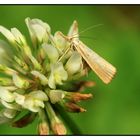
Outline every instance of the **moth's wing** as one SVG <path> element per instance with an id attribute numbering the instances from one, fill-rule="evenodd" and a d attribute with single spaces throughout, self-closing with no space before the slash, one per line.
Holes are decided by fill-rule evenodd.
<path id="1" fill-rule="evenodd" d="M 89 48 L 84 44 L 80 41 L 75 45 L 77 46 L 75 46 L 77 51 L 80 53 L 83 58 L 94 72 L 95 72 L 104 83 L 108 84 L 110 81 L 111 83 L 111 81 L 114 76 L 116 72 L 116 68 L 104 59 L 101 57 L 99 55 Z"/>
<path id="2" fill-rule="evenodd" d="M 79 23 L 75 20 L 74 20 L 72 25 L 70 27 L 68 34 L 69 37 L 73 37 L 78 39 L 79 37 L 78 24 Z"/>

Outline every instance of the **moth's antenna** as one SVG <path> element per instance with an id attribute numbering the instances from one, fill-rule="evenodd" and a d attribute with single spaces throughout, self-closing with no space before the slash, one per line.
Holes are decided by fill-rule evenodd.
<path id="1" fill-rule="evenodd" d="M 89 27 L 88 27 L 80 32 L 78 33 L 79 35 L 89 30 L 103 25 L 104 24 L 95 24 L 97 25 L 93 25 Z M 73 34 L 73 36 L 77 35 L 77 32 L 76 34 Z"/>
<path id="2" fill-rule="evenodd" d="M 52 37 L 48 31 L 46 29 L 46 32 L 52 44 L 56 47 L 56 45 Z"/>
<path id="3" fill-rule="evenodd" d="M 80 38 L 90 39 L 94 40 L 92 39 L 96 39 L 94 37 L 86 36 L 80 36 Z M 76 38 L 78 37 L 74 37 L 72 38 Z"/>
<path id="4" fill-rule="evenodd" d="M 102 26 L 104 24 L 96 24 L 98 25 L 93 25 L 85 29 L 78 33 L 80 34 L 87 31 L 96 27 Z"/>
<path id="5" fill-rule="evenodd" d="M 59 52 L 61 50 L 59 49 L 54 41 L 54 40 L 47 30 L 46 29 L 46 33 L 47 33 L 50 40 L 54 47 L 58 49 Z"/>

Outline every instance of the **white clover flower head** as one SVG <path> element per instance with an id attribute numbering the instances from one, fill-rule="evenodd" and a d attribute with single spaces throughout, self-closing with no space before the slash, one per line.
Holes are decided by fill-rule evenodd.
<path id="1" fill-rule="evenodd" d="M 12 122 L 12 126 L 17 127 L 23 127 L 33 121 L 38 114 L 39 120 L 38 133 L 41 135 L 48 135 L 51 129 L 53 132 L 53 134 L 62 135 L 66 134 L 66 129 L 63 123 L 54 111 L 56 110 L 55 106 L 60 106 L 69 111 L 74 112 L 83 112 L 80 106 L 76 105 L 76 98 L 78 101 L 86 99 L 91 98 L 91 96 L 84 96 L 88 94 L 79 94 L 72 92 L 72 88 L 76 87 L 77 90 L 77 85 L 68 86 L 72 83 L 72 79 L 78 80 L 83 74 L 85 68 L 84 62 L 82 58 L 78 52 L 71 48 L 70 43 L 57 32 L 52 36 L 50 25 L 46 23 L 39 19 L 34 19 L 26 18 L 25 21 L 31 37 L 32 42 L 32 46 L 29 45 L 24 35 L 16 28 L 12 28 L 9 30 L 2 26 L 0 26 L 0 33 L 4 35 L 7 40 L 8 40 L 10 48 L 9 49 L 11 53 L 7 53 L 4 47 L 0 47 L 0 102 L 3 109 L 0 112 L 0 123 Z M 68 33 L 68 36 L 77 35 L 78 38 L 78 26 L 75 20 Z M 14 121 L 18 115 L 26 110 L 28 113 L 18 120 Z M 8 62 L 3 61 L 4 59 Z"/>

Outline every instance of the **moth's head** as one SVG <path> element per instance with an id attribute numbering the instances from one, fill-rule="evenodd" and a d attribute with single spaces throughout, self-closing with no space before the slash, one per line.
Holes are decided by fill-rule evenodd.
<path id="1" fill-rule="evenodd" d="M 60 34 L 60 36 L 61 36 L 69 42 L 70 42 L 74 39 L 73 38 L 72 36 L 67 36 L 63 34 L 63 33 L 59 31 L 58 34 Z"/>

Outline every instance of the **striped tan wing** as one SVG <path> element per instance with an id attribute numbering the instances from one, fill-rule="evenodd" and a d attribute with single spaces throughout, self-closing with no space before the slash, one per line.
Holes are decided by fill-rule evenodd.
<path id="1" fill-rule="evenodd" d="M 76 40 L 73 42 L 75 45 L 76 50 L 80 53 L 83 58 L 94 72 L 95 72 L 104 83 L 108 84 L 110 81 L 111 83 L 111 81 L 114 76 L 116 72 L 116 68 L 113 66 L 111 64 L 101 57 L 99 55 L 89 48 L 84 44 L 80 41 L 76 41 Z"/>

